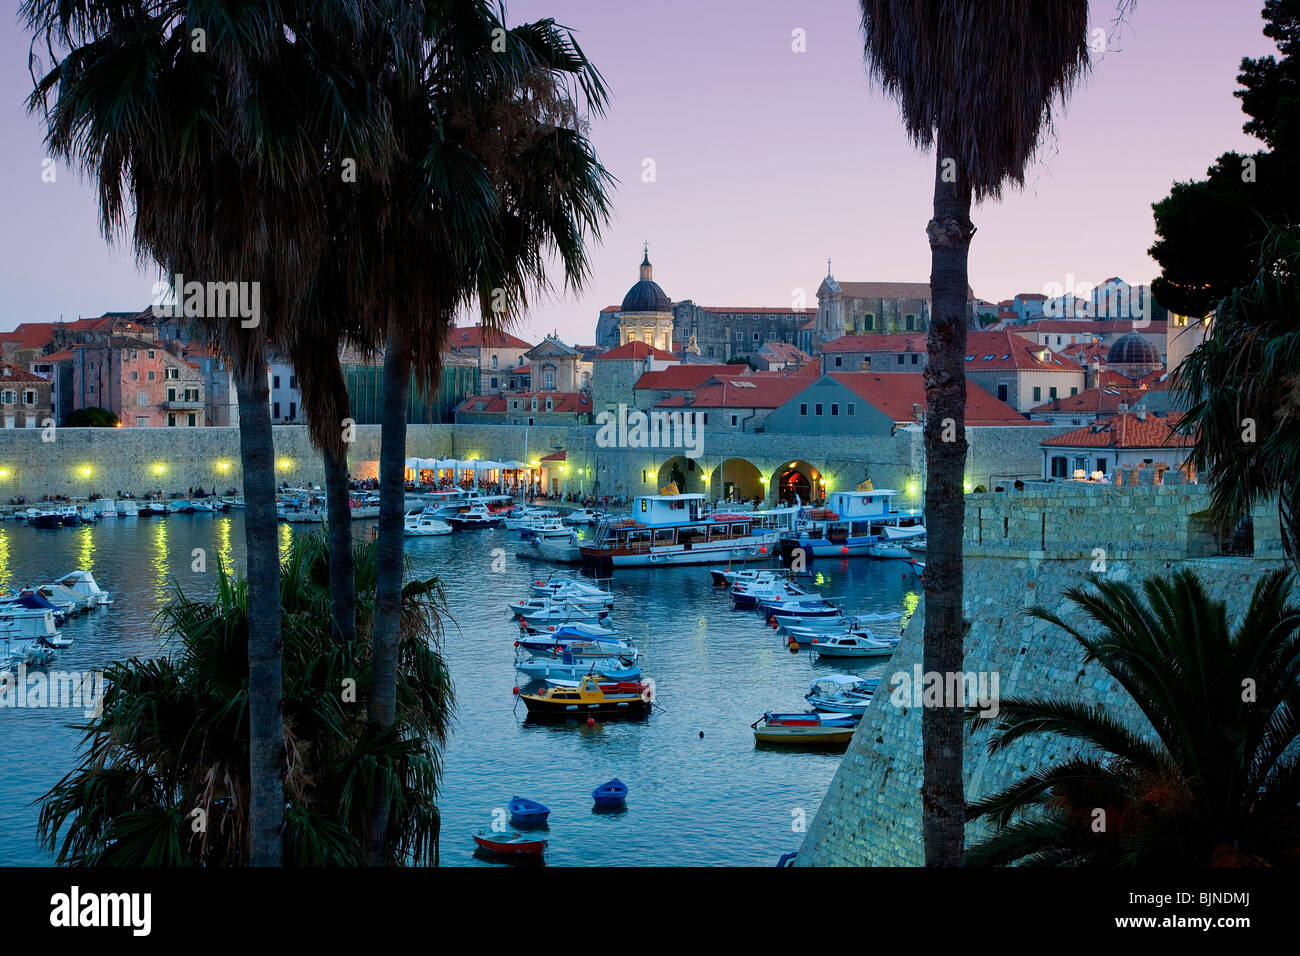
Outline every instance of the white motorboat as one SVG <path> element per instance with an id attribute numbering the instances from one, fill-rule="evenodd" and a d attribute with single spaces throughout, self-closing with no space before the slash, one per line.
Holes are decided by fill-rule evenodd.
<path id="1" fill-rule="evenodd" d="M 430 536 L 451 534 L 453 530 L 449 523 L 424 511 L 412 511 L 404 517 L 404 534 L 408 536 Z"/>
<path id="2" fill-rule="evenodd" d="M 902 541 L 881 540 L 870 545 L 867 552 L 870 557 L 881 559 L 908 559 L 912 556 Z"/>
<path id="3" fill-rule="evenodd" d="M 609 612 L 603 607 L 584 607 L 554 602 L 550 599 L 542 598 L 542 605 L 519 614 L 520 618 L 532 626 L 552 624 L 564 624 L 578 622 L 595 622 L 607 616 Z"/>
<path id="4" fill-rule="evenodd" d="M 35 594 L 42 598 L 59 613 L 65 615 L 79 614 L 95 606 L 95 600 L 87 595 L 77 593 L 62 585 L 50 583 L 37 585 L 21 589 L 19 595 Z"/>
<path id="5" fill-rule="evenodd" d="M 812 640 L 812 649 L 820 656 L 854 658 L 887 657 L 891 656 L 899 643 L 899 638 L 883 638 L 874 636 L 869 631 L 861 630 L 845 634 L 832 635 L 824 639 L 816 638 Z"/>
<path id="6" fill-rule="evenodd" d="M 12 639 L 0 628 L 0 638 L 3 642 L 3 651 L 0 655 L 0 671 L 10 671 L 16 674 L 16 669 L 22 665 L 35 668 L 47 667 L 57 659 L 57 650 L 48 645 L 42 644 L 35 640 Z"/>
<path id="7" fill-rule="evenodd" d="M 452 514 L 445 515 L 443 519 L 456 530 L 468 530 L 499 527 L 505 521 L 501 516 L 491 514 L 484 505 L 474 505 Z"/>
<path id="8" fill-rule="evenodd" d="M 116 507 L 116 512 L 119 517 L 138 517 L 139 512 L 137 504 L 134 500 L 124 499 L 117 502 Z"/>
<path id="9" fill-rule="evenodd" d="M 556 649 L 558 656 L 533 657 L 515 664 L 517 670 L 533 678 L 546 680 L 559 679 L 578 679 L 589 674 L 612 680 L 637 680 L 641 675 L 641 668 L 636 662 L 636 653 L 620 658 L 586 658 L 574 657 L 567 647 L 562 646 Z"/>
<path id="10" fill-rule="evenodd" d="M 563 522 L 570 525 L 593 525 L 598 523 L 603 517 L 603 513 L 599 511 L 591 509 L 579 509 L 570 512 L 562 517 Z"/>
<path id="11" fill-rule="evenodd" d="M 570 608 L 593 612 L 604 613 L 609 604 L 600 598 L 586 599 L 579 596 L 570 597 L 565 596 L 539 598 L 531 597 L 516 602 L 512 602 L 508 606 L 513 613 L 522 616 L 538 611 L 543 611 L 553 607 Z"/>
<path id="12" fill-rule="evenodd" d="M 582 638 L 601 639 L 609 639 L 618 637 L 619 631 L 606 623 L 578 622 L 532 626 L 522 621 L 523 630 L 530 635 L 571 636 Z"/>
<path id="13" fill-rule="evenodd" d="M 520 530 L 526 527 L 530 527 L 540 521 L 560 518 L 560 513 L 557 511 L 532 507 L 525 507 L 505 519 L 505 527 L 509 530 Z"/>
<path id="14" fill-rule="evenodd" d="M 899 611 L 886 614 L 866 614 L 849 617 L 777 617 L 778 622 L 786 633 L 799 638 L 850 632 L 865 629 L 869 625 L 896 621 L 904 617 Z M 807 642 L 800 639 L 801 644 Z"/>
<path id="15" fill-rule="evenodd" d="M 61 633 L 56 625 L 54 612 L 48 609 L 31 609 L 13 605 L 6 605 L 0 612 L 0 632 L 6 639 L 17 640 L 53 642 L 60 638 Z"/>
<path id="16" fill-rule="evenodd" d="M 547 540 L 568 539 L 574 536 L 573 528 L 556 518 L 550 519 L 538 519 L 519 528 L 521 538 L 528 540 L 540 539 Z"/>
<path id="17" fill-rule="evenodd" d="M 813 681 L 805 697 L 816 710 L 851 714 L 861 717 L 865 712 L 879 683 L 879 678 L 868 679 L 852 675 L 828 674 Z"/>
<path id="18" fill-rule="evenodd" d="M 535 655 L 544 654 L 562 654 L 567 651 L 572 657 L 587 659 L 625 658 L 635 654 L 635 649 L 623 642 L 614 640 L 600 640 L 580 637 L 539 634 L 530 636 L 521 636 L 516 644 Z"/>
<path id="19" fill-rule="evenodd" d="M 887 528 L 921 520 L 917 510 L 897 510 L 893 502 L 900 492 L 886 489 L 835 492 L 828 496 L 826 507 L 801 509 L 799 526 L 793 534 L 782 535 L 781 548 L 784 554 L 793 554 L 797 549 L 808 557 L 828 557 L 837 558 L 868 554 L 869 547 L 884 536 Z"/>
<path id="20" fill-rule="evenodd" d="M 56 580 L 53 584 L 66 589 L 74 594 L 80 595 L 85 599 L 87 607 L 100 606 L 105 606 L 113 603 L 108 593 L 102 590 L 95 580 L 91 572 L 83 570 L 74 570 Z"/>
<path id="21" fill-rule="evenodd" d="M 612 598 L 610 592 L 600 586 L 570 572 L 556 572 L 545 581 L 537 580 L 530 585 L 530 589 L 533 596 L 545 596 L 565 593 L 586 594 L 596 596 Z"/>

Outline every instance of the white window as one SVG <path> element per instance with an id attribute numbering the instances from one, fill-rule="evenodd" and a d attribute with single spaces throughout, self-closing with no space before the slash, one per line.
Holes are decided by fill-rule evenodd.
<path id="1" fill-rule="evenodd" d="M 23 405 L 33 405 L 37 404 L 37 394 L 35 390 L 25 390 L 23 394 Z"/>
<path id="2" fill-rule="evenodd" d="M 146 406 L 149 404 L 147 392 L 139 391 L 137 394 L 137 406 Z"/>
<path id="3" fill-rule="evenodd" d="M 17 404 L 17 395 L 16 391 L 9 390 L 0 391 L 0 403 L 7 404 Z"/>

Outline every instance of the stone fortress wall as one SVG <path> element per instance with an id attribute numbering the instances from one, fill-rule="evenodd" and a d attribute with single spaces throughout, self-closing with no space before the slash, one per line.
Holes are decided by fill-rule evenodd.
<path id="1" fill-rule="evenodd" d="M 221 492 L 242 486 L 237 427 L 203 428 L 118 428 L 0 429 L 0 504 L 22 495 L 31 503 L 45 495 L 87 496 L 91 493 L 112 497 L 120 491 L 139 495 L 156 489 L 168 494 L 200 487 Z M 563 449 L 567 459 L 551 473 L 569 489 L 590 492 L 598 481 L 601 495 L 657 493 L 664 465 L 683 453 L 681 448 L 600 448 L 597 426 L 436 424 L 408 426 L 407 454 L 412 457 L 534 461 Z M 853 437 L 705 432 L 700 467 L 711 471 L 738 458 L 750 463 L 768 480 L 792 461 L 809 462 L 826 477 L 828 491 L 851 489 L 868 476 L 877 488 L 915 489 L 905 503 L 920 505 L 925 452 L 920 428 L 900 428 L 894 435 Z M 1040 475 L 1039 441 L 1067 429 L 1054 427 L 969 428 L 971 485 L 992 487 L 995 478 Z M 323 485 L 323 466 L 303 426 L 278 426 L 274 429 L 278 478 L 294 487 Z M 376 476 L 380 442 L 380 425 L 357 425 L 349 458 L 353 476 Z M 768 484 L 769 502 L 775 499 L 775 484 Z"/>
<path id="2" fill-rule="evenodd" d="M 1102 705 L 1141 733 L 1150 730 L 1127 696 L 1099 666 L 1082 664 L 1082 650 L 1065 634 L 1023 614 L 1024 606 L 1040 603 L 1068 618 L 1072 607 L 1063 595 L 1093 568 L 1111 578 L 1137 583 L 1146 577 L 1190 566 L 1202 576 L 1213 598 L 1227 601 L 1230 614 L 1239 614 L 1248 603 L 1255 582 L 1267 570 L 1283 564 L 1277 508 L 1260 506 L 1253 514 L 1254 554 L 1250 557 L 1214 557 L 1216 537 L 1207 518 L 1209 487 L 1188 484 L 1120 486 L 1073 482 L 1028 484 L 1021 492 L 968 495 L 965 534 L 965 612 L 972 625 L 965 644 L 965 672 L 997 674 L 999 697 L 1047 695 Z M 875 695 L 803 840 L 798 865 L 922 865 L 924 861 L 920 789 L 922 781 L 921 707 L 897 706 L 885 692 Z M 968 801 L 986 796 L 1031 770 L 1074 756 L 1078 748 L 1054 735 L 1038 735 L 990 758 L 981 733 L 968 741 L 964 766 Z M 923 601 L 892 659 L 888 673 L 912 673 L 922 659 Z M 981 823 L 968 826 L 967 842 L 979 839 Z"/>

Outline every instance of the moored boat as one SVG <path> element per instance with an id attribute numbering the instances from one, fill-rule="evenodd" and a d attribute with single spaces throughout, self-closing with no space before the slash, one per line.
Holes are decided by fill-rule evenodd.
<path id="1" fill-rule="evenodd" d="M 526 798 L 515 796 L 509 802 L 508 806 L 511 823 L 516 826 L 534 827 L 546 825 L 551 810 L 542 803 Z"/>
<path id="2" fill-rule="evenodd" d="M 798 747 L 847 745 L 853 735 L 858 719 L 855 715 L 839 713 L 826 713 L 814 711 L 801 714 L 767 712 L 751 725 L 756 743 Z"/>
<path id="3" fill-rule="evenodd" d="M 621 780 L 614 778 L 594 789 L 592 793 L 593 800 L 596 808 L 609 809 L 620 807 L 625 805 L 628 794 L 628 787 Z"/>
<path id="4" fill-rule="evenodd" d="M 563 719 L 576 717 L 641 718 L 648 716 L 651 709 L 650 695 L 645 692 L 616 692 L 607 694 L 601 689 L 599 678 L 588 676 L 582 679 L 579 687 L 551 687 L 535 694 L 519 694 L 526 706 L 530 717 Z"/>
<path id="5" fill-rule="evenodd" d="M 797 530 L 782 536 L 780 548 L 784 555 L 791 555 L 798 549 L 807 557 L 840 557 L 868 555 L 870 546 L 884 536 L 888 527 L 903 527 L 920 524 L 919 512 L 913 510 L 901 511 L 895 508 L 894 501 L 899 492 L 889 489 L 834 492 L 828 496 L 825 508 L 802 509 Z"/>
<path id="6" fill-rule="evenodd" d="M 864 714 L 879 683 L 879 678 L 864 678 L 852 675 L 829 674 L 814 680 L 805 698 L 816 710 L 859 716 Z"/>
<path id="7" fill-rule="evenodd" d="M 852 658 L 891 657 L 899 642 L 899 637 L 885 638 L 877 637 L 866 631 L 857 631 L 846 634 L 834 634 L 823 639 L 814 637 L 811 642 L 813 649 L 819 656 Z"/>
<path id="8" fill-rule="evenodd" d="M 547 847 L 547 841 L 530 838 L 517 833 L 498 835 L 481 831 L 472 837 L 478 846 L 486 851 L 506 856 L 517 856 L 521 855 L 536 856 L 542 855 Z"/>

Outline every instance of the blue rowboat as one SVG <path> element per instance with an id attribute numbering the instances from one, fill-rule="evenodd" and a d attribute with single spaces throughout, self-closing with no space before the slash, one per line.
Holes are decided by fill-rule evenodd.
<path id="1" fill-rule="evenodd" d="M 551 810 L 540 802 L 516 796 L 509 801 L 509 807 L 511 823 L 516 826 L 538 826 L 546 824 Z"/>
<path id="2" fill-rule="evenodd" d="M 596 808 L 615 808 L 625 805 L 628 790 L 627 786 L 616 778 L 601 785 L 591 792 Z"/>

